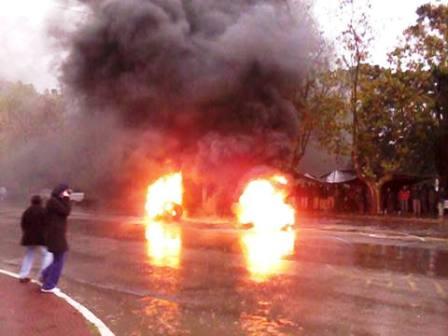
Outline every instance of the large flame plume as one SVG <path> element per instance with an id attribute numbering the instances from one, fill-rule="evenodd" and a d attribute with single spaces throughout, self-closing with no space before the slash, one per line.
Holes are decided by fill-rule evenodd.
<path id="1" fill-rule="evenodd" d="M 156 220 L 165 217 L 166 215 L 174 217 L 176 216 L 177 212 L 182 205 L 183 195 L 184 191 L 183 186 L 183 178 L 180 172 L 166 175 L 159 178 L 156 182 L 149 186 L 147 194 L 146 205 L 145 207 L 147 215 L 150 220 Z"/>
<path id="2" fill-rule="evenodd" d="M 295 210 L 293 206 L 287 202 L 288 191 L 287 190 L 288 181 L 283 175 L 275 175 L 265 178 L 258 178 L 250 181 L 247 185 L 239 199 L 236 209 L 237 218 L 239 223 L 244 224 L 252 224 L 255 230 L 260 231 L 280 230 L 292 225 L 295 223 Z"/>
<path id="3" fill-rule="evenodd" d="M 180 255 L 181 251 L 181 235 L 180 228 L 173 223 L 169 224 L 165 223 L 164 220 L 178 217 L 182 208 L 183 196 L 183 179 L 181 173 L 173 173 L 161 177 L 148 188 L 146 204 L 147 222 L 146 227 L 147 253 L 153 265 L 160 266 L 165 266 L 175 268 L 179 266 Z"/>
<path id="4" fill-rule="evenodd" d="M 251 277 L 255 281 L 263 281 L 276 274 L 280 273 L 285 268 L 285 264 L 282 260 L 282 258 L 293 253 L 295 244 L 295 232 L 291 230 L 292 226 L 295 222 L 295 210 L 293 206 L 287 202 L 288 190 L 288 182 L 287 178 L 281 175 L 273 175 L 268 177 L 254 179 L 249 182 L 243 192 L 236 207 L 236 212 L 237 218 L 240 224 L 253 224 L 253 229 L 242 234 L 241 241 L 244 254 Z"/>

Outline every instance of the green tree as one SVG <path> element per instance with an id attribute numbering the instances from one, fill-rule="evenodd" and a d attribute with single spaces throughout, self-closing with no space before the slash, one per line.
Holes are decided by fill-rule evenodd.
<path id="1" fill-rule="evenodd" d="M 48 144 L 47 140 L 56 134 L 56 130 L 61 132 L 64 125 L 64 109 L 62 96 L 56 92 L 41 94 L 36 91 L 33 86 L 19 82 L 15 83 L 0 81 L 0 159 L 1 183 L 9 183 L 10 187 L 20 191 L 22 182 L 30 180 L 29 186 L 42 181 L 41 176 L 48 175 L 48 167 L 39 168 L 42 155 L 42 144 Z"/>
<path id="2" fill-rule="evenodd" d="M 405 41 L 404 46 L 397 48 L 390 56 L 393 63 L 397 69 L 408 69 L 414 72 L 418 76 L 420 83 L 428 88 L 428 94 L 433 98 L 433 110 L 435 122 L 435 126 L 431 133 L 434 138 L 434 145 L 433 150 L 436 167 L 444 185 L 448 187 L 448 139 L 448 4 L 425 4 L 417 9 L 418 18 L 416 23 L 405 30 Z"/>
<path id="3" fill-rule="evenodd" d="M 360 174 L 369 187 L 374 212 L 379 212 L 381 203 L 381 188 L 387 182 L 393 179 L 394 175 L 401 174 L 425 174 L 432 171 L 432 159 L 427 157 L 430 140 L 430 132 L 434 122 L 431 112 L 432 104 L 431 98 L 427 93 L 427 87 L 419 81 L 419 77 L 411 71 L 402 72 L 369 65 L 362 65 L 362 75 L 359 87 L 358 130 L 356 142 L 359 150 L 356 163 Z"/>
<path id="4" fill-rule="evenodd" d="M 1 118 L 0 125 L 1 129 L 0 130 L 3 135 L 14 133 L 18 137 L 27 138 L 30 129 L 31 113 L 34 104 L 39 94 L 34 89 L 32 85 L 27 85 L 19 82 L 17 83 L 5 83 L 2 85 L 2 89 L 0 97 L 0 114 Z"/>
<path id="5" fill-rule="evenodd" d="M 355 0 L 344 0 L 342 10 L 349 11 L 350 19 L 341 39 L 344 50 L 340 65 L 346 70 L 341 72 L 341 81 L 346 83 L 348 95 L 347 109 L 351 118 L 351 157 L 357 176 L 368 186 L 371 211 L 377 214 L 381 209 L 381 187 L 397 174 L 404 173 L 417 174 L 431 170 L 431 160 L 423 156 L 427 154 L 428 138 L 434 119 L 431 113 L 433 104 L 428 89 L 427 82 L 420 80 L 422 74 L 398 67 L 394 70 L 368 65 L 369 55 L 368 51 L 372 40 L 368 11 L 370 6 L 360 7 L 360 2 Z"/>
<path id="6" fill-rule="evenodd" d="M 50 129 L 59 128 L 63 120 L 62 115 L 63 105 L 61 96 L 55 92 L 52 93 L 40 94 L 30 84 L 2 82 L 0 86 L 0 131 L 2 142 L 9 142 L 11 145 L 29 142 L 35 137 L 47 133 Z"/>
<path id="7" fill-rule="evenodd" d="M 360 109 L 362 105 L 362 98 L 360 95 L 360 90 L 363 78 L 363 70 L 370 68 L 366 64 L 369 58 L 369 49 L 373 40 L 372 29 L 369 22 L 369 11 L 371 7 L 370 2 L 365 3 L 358 0 L 343 0 L 340 5 L 341 13 L 349 18 L 345 29 L 340 38 L 342 50 L 342 57 L 338 60 L 337 65 L 343 70 L 339 72 L 341 81 L 346 85 L 347 97 L 347 110 L 350 120 L 350 152 L 354 168 L 358 178 L 367 185 L 369 192 L 372 212 L 377 212 L 380 206 L 380 202 L 379 181 L 374 181 L 374 174 L 368 174 L 373 170 L 368 167 L 370 161 L 363 157 L 365 150 L 364 146 L 369 143 L 363 140 L 370 129 L 363 129 L 361 134 L 360 129 L 362 125 L 367 125 L 367 119 L 364 112 L 363 119 L 360 115 Z"/>

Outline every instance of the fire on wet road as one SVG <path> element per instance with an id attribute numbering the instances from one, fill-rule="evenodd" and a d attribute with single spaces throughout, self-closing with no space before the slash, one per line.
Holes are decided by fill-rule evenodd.
<path id="1" fill-rule="evenodd" d="M 117 335 L 421 335 L 446 335 L 448 331 L 448 240 L 442 235 L 425 235 L 403 230 L 388 230 L 372 226 L 361 228 L 348 219 L 344 225 L 331 220 L 301 219 L 298 227 L 291 231 L 292 236 L 253 236 L 249 239 L 259 239 L 251 253 L 248 241 L 252 231 L 245 229 L 236 229 L 224 223 L 214 224 L 186 221 L 180 224 L 160 222 L 148 236 L 157 238 L 157 243 L 146 238 L 144 221 L 116 216 L 105 216 L 75 212 L 70 222 L 71 250 L 61 287 L 103 319 Z M 20 211 L 3 209 L 1 213 L 1 252 L 0 267 L 16 271 L 23 253 L 18 245 L 19 230 L 18 221 Z M 266 260 L 265 251 L 272 249 L 270 242 L 276 240 L 285 248 L 281 253 L 271 253 Z"/>

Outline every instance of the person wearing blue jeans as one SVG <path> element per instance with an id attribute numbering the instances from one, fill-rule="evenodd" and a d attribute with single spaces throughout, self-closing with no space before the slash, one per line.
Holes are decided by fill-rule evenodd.
<path id="1" fill-rule="evenodd" d="M 61 184 L 56 187 L 53 191 L 51 197 L 48 201 L 46 207 L 46 244 L 49 250 L 53 255 L 53 262 L 42 272 L 42 286 L 41 291 L 47 293 L 53 293 L 57 291 L 57 285 L 63 269 L 65 257 L 68 250 L 68 245 L 66 236 L 67 226 L 67 218 L 71 212 L 70 195 L 70 191 L 67 185 Z"/>
<path id="2" fill-rule="evenodd" d="M 46 247 L 42 246 L 27 246 L 25 256 L 23 260 L 19 274 L 19 278 L 21 282 L 28 282 L 30 278 L 29 277 L 34 261 L 36 253 L 40 252 L 42 261 L 41 260 L 41 265 L 39 273 L 42 279 L 43 274 L 43 270 L 47 268 L 51 264 L 52 260 L 52 254 L 47 251 Z"/>
<path id="3" fill-rule="evenodd" d="M 45 291 L 54 290 L 56 287 L 62 272 L 63 267 L 66 253 L 65 252 L 61 253 L 53 253 L 53 260 L 51 264 L 42 272 L 42 282 L 43 284 L 42 289 Z"/>
<path id="4" fill-rule="evenodd" d="M 21 219 L 21 224 L 22 234 L 21 245 L 25 246 L 26 250 L 25 256 L 23 260 L 19 274 L 19 279 L 21 283 L 26 283 L 30 281 L 29 275 L 31 271 L 36 253 L 41 252 L 42 256 L 41 271 L 47 267 L 51 262 L 52 257 L 45 247 L 45 240 L 44 236 L 45 230 L 45 210 L 42 205 L 42 200 L 40 196 L 36 195 L 31 198 L 31 204 L 24 212 Z"/>

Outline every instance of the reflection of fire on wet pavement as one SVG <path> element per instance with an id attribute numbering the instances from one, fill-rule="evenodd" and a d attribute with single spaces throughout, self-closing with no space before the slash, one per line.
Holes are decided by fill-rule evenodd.
<path id="1" fill-rule="evenodd" d="M 243 233 L 241 238 L 249 272 L 251 273 L 253 279 L 257 281 L 262 281 L 268 279 L 271 275 L 279 274 L 285 271 L 285 266 L 282 262 L 283 257 L 293 254 L 294 250 L 295 236 L 295 232 L 289 231 L 279 231 L 277 232 L 249 232 Z"/>
<path id="2" fill-rule="evenodd" d="M 151 263 L 157 266 L 166 266 L 174 268 L 178 267 L 181 249 L 181 244 L 180 229 L 174 224 L 170 225 L 163 222 L 166 220 L 172 220 L 180 216 L 183 202 L 183 186 L 181 173 L 173 173 L 160 177 L 158 180 L 148 187 L 147 199 L 145 208 L 147 213 L 146 226 L 147 252 L 150 259 Z"/>
<path id="3" fill-rule="evenodd" d="M 247 232 L 243 233 L 241 239 L 248 269 L 254 280 L 261 281 L 266 279 L 282 270 L 282 258 L 294 253 L 295 233 L 290 229 L 295 223 L 295 211 L 292 205 L 286 201 L 287 195 L 288 180 L 283 176 L 275 175 L 249 181 L 240 197 L 235 209 L 238 222 L 242 224 L 252 224 L 253 228 Z"/>
<path id="4" fill-rule="evenodd" d="M 382 335 L 424 334 L 445 336 L 447 331 L 448 267 L 447 239 L 442 236 L 431 237 L 429 232 L 422 238 L 408 229 L 400 233 L 377 227 L 361 228 L 356 221 L 347 221 L 342 225 L 328 219 L 317 220 L 300 216 L 300 232 L 297 226 L 294 210 L 288 203 L 287 180 L 258 177 L 250 179 L 243 185 L 234 208 L 236 221 L 226 223 L 221 217 L 212 223 L 182 218 L 183 192 L 182 175 L 168 174 L 155 181 L 148 190 L 147 215 L 143 222 L 133 218 L 75 212 L 70 221 L 71 245 L 70 260 L 60 286 L 98 314 L 117 335 L 318 335 Z M 0 222 L 0 263 L 5 267 L 18 267 L 22 252 L 16 241 L 20 211 L 6 211 Z"/>
<path id="5" fill-rule="evenodd" d="M 166 266 L 176 268 L 179 266 L 179 261 L 181 250 L 181 241 L 180 234 L 181 232 L 179 227 L 175 225 L 168 225 L 164 223 L 155 221 L 149 221 L 146 228 L 147 252 L 151 263 L 157 266 Z"/>
<path id="6" fill-rule="evenodd" d="M 243 251 L 242 236 L 253 231 L 245 229 L 202 227 L 190 222 L 164 223 L 165 227 L 179 227 L 182 242 L 176 268 L 169 265 L 167 258 L 158 264 L 148 254 L 149 241 L 145 241 L 145 227 L 117 217 L 82 213 L 75 210 L 70 222 L 71 246 L 70 258 L 61 283 L 62 288 L 96 313 L 118 335 L 297 335 L 393 335 L 426 335 L 445 336 L 448 329 L 447 313 L 448 283 L 448 251 L 445 239 L 409 240 L 396 241 L 396 234 L 390 240 L 382 229 L 369 227 L 369 233 L 381 232 L 381 238 L 366 235 L 356 221 L 346 221 L 344 227 L 337 226 L 329 219 L 318 221 L 300 216 L 300 232 L 295 239 L 296 250 L 292 256 L 283 257 L 280 268 L 259 278 L 248 269 L 247 257 Z M 23 251 L 17 243 L 19 211 L 8 211 L 0 222 L 0 265 L 11 270 L 18 268 Z"/>
<path id="7" fill-rule="evenodd" d="M 281 175 L 268 175 L 249 180 L 243 189 L 237 203 L 234 206 L 236 221 L 242 225 L 248 225 L 252 227 L 241 235 L 241 243 L 248 269 L 254 280 L 262 281 L 282 271 L 282 258 L 294 253 L 295 233 L 292 229 L 295 223 L 295 208 L 287 202 L 289 183 L 288 179 Z M 161 177 L 148 187 L 146 206 L 147 219 L 146 228 L 147 250 L 151 263 L 158 266 L 178 267 L 182 244 L 180 226 L 176 221 L 181 215 L 183 200 L 184 187 L 181 173 L 172 173 Z"/>

